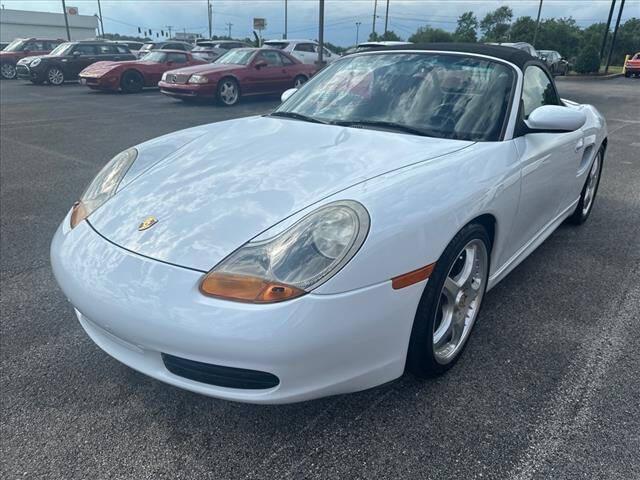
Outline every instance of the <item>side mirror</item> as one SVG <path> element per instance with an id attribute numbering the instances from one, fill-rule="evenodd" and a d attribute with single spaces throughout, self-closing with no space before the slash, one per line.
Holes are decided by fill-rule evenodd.
<path id="1" fill-rule="evenodd" d="M 259 60 L 255 62 L 254 66 L 256 69 L 260 69 L 264 67 L 267 67 L 268 63 L 264 60 Z"/>
<path id="2" fill-rule="evenodd" d="M 73 57 L 79 57 L 81 54 L 81 52 L 77 51 L 75 51 L 72 53 Z"/>
<path id="3" fill-rule="evenodd" d="M 533 110 L 525 122 L 531 133 L 554 132 L 569 132 L 574 131 L 582 127 L 586 121 L 586 116 L 584 112 L 567 107 L 554 105 L 544 105 Z"/>
<path id="4" fill-rule="evenodd" d="M 292 88 L 283 92 L 281 96 L 281 102 L 283 102 L 283 103 L 290 98 L 293 94 L 297 92 L 299 90 L 296 88 Z"/>

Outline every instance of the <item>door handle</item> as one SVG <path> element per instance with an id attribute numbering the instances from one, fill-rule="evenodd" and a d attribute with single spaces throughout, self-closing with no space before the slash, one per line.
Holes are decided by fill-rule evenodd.
<path id="1" fill-rule="evenodd" d="M 584 139 L 582 138 L 580 139 L 579 139 L 575 146 L 575 152 L 577 152 L 583 148 L 584 146 Z"/>

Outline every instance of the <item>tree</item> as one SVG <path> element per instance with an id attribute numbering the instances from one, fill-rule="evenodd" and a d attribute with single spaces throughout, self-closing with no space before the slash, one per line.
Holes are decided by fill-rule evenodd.
<path id="1" fill-rule="evenodd" d="M 507 6 L 502 6 L 495 10 L 486 14 L 480 24 L 480 28 L 483 33 L 483 41 L 488 42 L 501 42 L 508 41 L 508 35 L 513 14 L 512 10 Z"/>
<path id="2" fill-rule="evenodd" d="M 531 17 L 527 16 L 523 16 L 516 19 L 511 26 L 509 36 L 511 42 L 526 42 L 532 44 L 535 32 L 536 24 L 535 20 Z"/>
<path id="3" fill-rule="evenodd" d="M 579 73 L 587 73 L 598 72 L 600 66 L 599 51 L 597 46 L 593 44 L 588 44 L 580 50 L 576 61 L 575 70 Z"/>
<path id="4" fill-rule="evenodd" d="M 550 50 L 557 50 L 563 57 L 570 58 L 576 56 L 581 48 L 587 45 L 583 41 L 581 30 L 574 19 L 570 18 L 548 19 L 541 22 L 537 42 L 535 46 L 537 49 Z M 602 35 L 594 43 L 599 48 Z"/>
<path id="5" fill-rule="evenodd" d="M 640 18 L 633 17 L 629 19 L 624 23 L 620 25 L 615 44 L 611 62 L 614 65 L 622 65 L 626 54 L 632 55 L 640 50 Z"/>
<path id="6" fill-rule="evenodd" d="M 390 30 L 387 31 L 378 38 L 382 41 L 402 41 L 402 40 L 394 31 Z"/>
<path id="7" fill-rule="evenodd" d="M 442 29 L 438 28 L 432 28 L 428 26 L 420 27 L 408 40 L 414 43 L 431 43 L 454 42 L 454 36 L 450 33 Z"/>
<path id="8" fill-rule="evenodd" d="M 455 42 L 477 42 L 477 36 L 476 32 L 478 27 L 478 21 L 472 11 L 469 11 L 462 14 L 457 21 L 457 27 L 454 33 Z"/>

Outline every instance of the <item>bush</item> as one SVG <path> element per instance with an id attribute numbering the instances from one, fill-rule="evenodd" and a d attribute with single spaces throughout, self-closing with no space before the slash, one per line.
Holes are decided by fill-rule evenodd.
<path id="1" fill-rule="evenodd" d="M 592 44 L 588 44 L 583 48 L 581 49 L 576 60 L 575 70 L 579 73 L 591 73 L 599 71 L 600 63 L 599 52 L 597 47 Z"/>

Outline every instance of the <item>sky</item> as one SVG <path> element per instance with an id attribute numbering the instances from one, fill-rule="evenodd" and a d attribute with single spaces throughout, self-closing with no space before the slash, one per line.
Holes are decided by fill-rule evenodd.
<path id="1" fill-rule="evenodd" d="M 137 28 L 159 30 L 171 25 L 172 30 L 208 34 L 207 0 L 101 0 L 105 32 L 138 36 Z M 466 11 L 473 11 L 480 20 L 487 12 L 504 5 L 511 7 L 515 17 L 527 15 L 536 18 L 539 0 L 475 0 L 389 0 L 389 28 L 405 39 L 422 26 L 427 25 L 451 31 L 455 29 L 457 16 Z M 283 38 L 285 0 L 211 0 L 213 7 L 213 35 L 227 35 L 229 22 L 232 35 L 237 38 L 252 37 L 252 18 L 257 17 L 266 18 L 267 27 L 263 34 L 264 39 Z M 358 41 L 364 41 L 372 30 L 374 5 L 376 0 L 325 0 L 325 41 L 348 47 L 356 42 L 356 22 L 361 22 Z M 571 16 L 583 27 L 598 22 L 606 22 L 612 0 L 543 0 L 541 18 Z M 318 39 L 318 0 L 288 0 L 288 38 Z M 3 8 L 54 12 L 62 12 L 62 0 L 0 0 Z M 98 12 L 98 0 L 66 0 L 66 5 L 78 7 L 80 14 L 92 15 Z M 640 0 L 626 0 L 622 21 L 631 17 L 640 17 Z M 376 32 L 383 32 L 387 0 L 377 0 Z M 613 22 L 617 16 L 618 0 Z"/>

